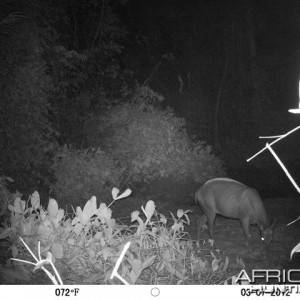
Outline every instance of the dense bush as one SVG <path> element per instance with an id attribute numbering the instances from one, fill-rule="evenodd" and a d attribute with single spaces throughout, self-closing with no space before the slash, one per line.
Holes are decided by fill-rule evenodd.
<path id="1" fill-rule="evenodd" d="M 70 147 L 64 146 L 55 155 L 53 167 L 52 167 L 56 182 L 50 185 L 50 189 L 60 201 L 60 205 L 65 204 L 71 204 L 74 206 L 84 203 L 91 195 L 95 195 L 99 199 L 105 198 L 105 195 L 110 195 L 112 184 L 117 184 L 119 175 L 115 162 L 111 157 L 99 149 L 76 150 Z"/>
<path id="2" fill-rule="evenodd" d="M 34 183 L 39 178 L 44 176 L 44 170 L 47 170 L 51 162 L 50 155 L 53 149 L 56 132 L 49 120 L 49 92 L 52 88 L 52 83 L 51 78 L 47 75 L 45 63 L 41 56 L 36 35 L 32 28 L 28 28 L 24 27 L 23 31 L 12 38 L 12 41 L 6 41 L 11 44 L 11 51 L 6 53 L 1 53 L 2 57 L 5 61 L 0 71 L 0 136 L 1 142 L 0 146 L 1 158 L 0 163 L 4 173 L 9 176 L 13 177 L 19 187 L 25 182 L 28 184 L 30 178 Z"/>
<path id="3" fill-rule="evenodd" d="M 186 131 L 184 119 L 175 116 L 171 109 L 161 109 L 159 104 L 163 99 L 146 86 L 139 89 L 131 101 L 117 106 L 109 110 L 105 116 L 91 118 L 86 124 L 86 135 L 89 141 L 90 146 L 101 147 L 105 152 L 110 153 L 117 160 L 125 164 L 133 182 L 149 182 L 155 179 L 171 177 L 179 181 L 187 179 L 192 179 L 198 182 L 202 182 L 211 177 L 224 175 L 224 171 L 221 161 L 211 153 L 211 147 L 200 141 L 192 141 L 189 137 Z"/>

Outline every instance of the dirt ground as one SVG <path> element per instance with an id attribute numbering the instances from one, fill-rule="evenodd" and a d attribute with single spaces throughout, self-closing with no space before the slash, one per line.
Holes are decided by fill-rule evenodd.
<path id="1" fill-rule="evenodd" d="M 277 223 L 274 231 L 273 240 L 268 250 L 266 258 L 261 256 L 260 249 L 260 240 L 259 231 L 257 226 L 251 226 L 251 236 L 250 244 L 251 249 L 246 248 L 244 241 L 244 235 L 241 227 L 239 221 L 217 216 L 214 231 L 217 248 L 221 250 L 221 255 L 224 257 L 228 256 L 229 261 L 235 261 L 237 257 L 242 259 L 245 264 L 247 273 L 250 274 L 252 269 L 300 269 L 300 255 L 295 254 L 290 262 L 290 252 L 300 241 L 300 220 L 288 226 L 286 225 L 299 217 L 300 213 L 300 199 L 297 195 L 284 197 L 284 195 L 293 194 L 293 192 L 279 193 L 281 197 L 264 197 L 269 192 L 265 189 L 261 194 L 268 214 L 270 219 L 277 218 Z M 193 196 L 198 186 L 191 184 L 186 184 L 176 185 L 164 181 L 152 185 L 152 187 L 140 194 L 133 193 L 133 197 L 122 200 L 111 207 L 113 211 L 113 216 L 121 222 L 128 224 L 130 221 L 130 213 L 135 210 L 140 210 L 141 205 L 145 205 L 148 199 L 154 200 L 157 210 L 169 218 L 171 211 L 175 216 L 177 209 L 191 209 L 193 212 L 189 214 L 191 225 L 184 227 L 192 239 L 196 239 L 196 221 L 202 214 L 199 208 L 195 205 Z M 209 239 L 208 231 L 203 231 L 203 239 Z M 300 276 L 297 275 L 292 278 L 295 280 L 300 280 Z M 264 284 L 265 280 L 257 281 L 258 284 Z"/>
<path id="2" fill-rule="evenodd" d="M 290 261 L 290 252 L 300 241 L 300 220 L 288 226 L 286 225 L 299 217 L 300 213 L 300 197 L 285 177 L 281 174 L 274 176 L 274 173 L 262 174 L 245 172 L 244 174 L 236 173 L 231 178 L 238 180 L 243 177 L 243 183 L 256 188 L 259 192 L 263 200 L 270 219 L 277 218 L 277 223 L 274 231 L 273 240 L 270 246 L 266 257 L 262 257 L 259 251 L 259 232 L 257 226 L 251 226 L 251 232 L 252 236 L 250 241 L 251 249 L 247 249 L 244 243 L 244 235 L 241 227 L 239 221 L 225 218 L 217 215 L 214 231 L 216 244 L 221 253 L 222 258 L 228 256 L 229 260 L 229 264 L 236 261 L 237 257 L 242 259 L 245 264 L 245 269 L 249 275 L 253 269 L 300 269 L 300 254 L 295 254 Z M 195 205 L 194 196 L 195 191 L 199 188 L 199 184 L 184 183 L 180 184 L 165 180 L 161 180 L 153 183 L 143 190 L 137 187 L 132 189 L 133 191 L 132 196 L 115 202 L 111 207 L 113 213 L 113 217 L 119 222 L 126 224 L 130 224 L 131 212 L 138 210 L 141 212 L 141 206 L 146 204 L 148 200 L 154 200 L 157 211 L 164 214 L 169 219 L 171 219 L 170 211 L 175 215 L 178 209 L 193 210 L 189 215 L 191 223 L 184 228 L 192 239 L 196 239 L 196 221 L 202 214 L 199 208 Z M 201 239 L 209 239 L 208 232 L 204 231 Z M 300 281 L 300 272 L 292 278 Z M 256 283 L 265 284 L 263 280 Z M 48 199 L 46 193 L 43 198 Z M 34 190 L 27 192 L 32 193 Z"/>

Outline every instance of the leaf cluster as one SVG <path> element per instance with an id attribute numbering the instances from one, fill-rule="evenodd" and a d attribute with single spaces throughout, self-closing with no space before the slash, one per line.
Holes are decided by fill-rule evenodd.
<path id="1" fill-rule="evenodd" d="M 75 218 L 68 217 L 63 210 L 59 208 L 56 200 L 50 199 L 46 210 L 41 206 L 38 192 L 34 192 L 27 202 L 18 197 L 8 206 L 11 216 L 11 225 L 0 229 L 0 239 L 8 239 L 10 243 L 10 249 L 13 257 L 20 260 L 7 265 L 3 271 L 6 275 L 5 279 L 7 283 L 33 281 L 33 274 L 28 267 L 21 265 L 20 261 L 30 261 L 22 243 L 18 240 L 18 236 L 22 238 L 35 256 L 50 257 L 58 269 L 65 284 L 76 283 L 102 284 L 116 283 L 109 278 L 125 244 L 130 240 L 130 246 L 117 273 L 126 281 L 131 284 L 164 284 L 168 282 L 173 284 L 218 283 L 227 276 L 228 258 L 224 260 L 216 253 L 207 249 L 208 245 L 197 245 L 195 251 L 192 240 L 185 238 L 184 226 L 190 223 L 188 215 L 190 211 L 178 210 L 176 216 L 171 213 L 173 225 L 169 226 L 169 220 L 162 214 L 157 212 L 153 201 L 148 201 L 145 207 L 141 206 L 142 214 L 138 211 L 132 212 L 131 217 L 132 226 L 119 225 L 112 217 L 112 210 L 102 202 L 98 207 L 95 195 L 86 202 L 83 209 L 77 206 Z M 119 196 L 119 190 L 115 187 L 112 192 L 113 202 L 128 196 L 132 192 L 128 190 Z M 42 242 L 38 249 L 38 241 Z"/>
<path id="2" fill-rule="evenodd" d="M 133 182 L 149 182 L 153 180 L 161 178 L 172 177 L 178 181 L 189 179 L 202 182 L 212 177 L 224 175 L 224 170 L 223 165 L 220 159 L 213 155 L 211 147 L 200 141 L 193 141 L 188 135 L 186 129 L 185 120 L 176 116 L 170 108 L 162 109 L 160 104 L 162 100 L 161 96 L 153 91 L 148 87 L 142 87 L 135 94 L 131 102 L 118 105 L 107 111 L 106 115 L 89 119 L 86 123 L 85 128 L 86 135 L 90 142 L 94 146 L 100 146 L 105 152 L 110 153 L 117 160 L 124 165 L 128 171 Z"/>
<path id="3" fill-rule="evenodd" d="M 1 98 L 0 107 L 0 135 L 1 143 L 0 147 L 1 157 L 1 165 L 4 173 L 14 178 L 19 185 L 30 175 L 33 181 L 39 178 L 43 177 L 43 171 L 49 167 L 51 162 L 51 153 L 54 147 L 55 139 L 58 134 L 51 122 L 49 112 L 51 108 L 49 104 L 49 91 L 53 89 L 51 77 L 47 73 L 47 69 L 44 60 L 42 59 L 35 33 L 30 31 L 29 27 L 24 26 L 23 31 L 15 34 L 11 42 L 12 51 L 5 53 L 1 53 L 5 59 L 5 63 L 0 71 L 0 94 Z"/>
<path id="4" fill-rule="evenodd" d="M 56 181 L 50 184 L 50 192 L 52 192 L 60 199 L 61 203 L 67 204 L 78 205 L 83 204 L 82 201 L 86 201 L 91 194 L 92 194 L 99 198 L 104 196 L 103 193 L 108 195 L 113 183 L 117 183 L 119 174 L 117 166 L 113 158 L 99 149 L 93 148 L 82 150 L 77 150 L 69 146 L 65 145 L 56 152 L 52 168 Z"/>

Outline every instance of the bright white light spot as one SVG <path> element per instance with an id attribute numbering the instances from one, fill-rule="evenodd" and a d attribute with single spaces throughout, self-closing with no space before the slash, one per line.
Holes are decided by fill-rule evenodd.
<path id="1" fill-rule="evenodd" d="M 300 113 L 300 79 L 299 81 L 299 92 L 298 90 L 299 98 L 299 108 L 295 109 L 291 109 L 287 110 L 291 113 L 298 114 Z"/>

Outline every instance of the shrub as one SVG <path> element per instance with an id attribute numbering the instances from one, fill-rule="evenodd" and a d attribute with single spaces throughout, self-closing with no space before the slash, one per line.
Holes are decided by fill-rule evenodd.
<path id="1" fill-rule="evenodd" d="M 222 177 L 226 175 L 226 171 L 225 170 L 223 161 L 217 157 L 212 153 L 212 146 L 206 144 L 206 143 L 197 141 L 193 143 L 191 154 L 191 158 L 189 162 L 190 174 L 189 174 L 195 182 L 199 183 L 203 183 L 209 179 L 216 177 Z"/>
<path id="2" fill-rule="evenodd" d="M 45 62 L 42 58 L 39 49 L 36 34 L 25 28 L 15 37 L 11 43 L 12 51 L 5 54 L 5 63 L 0 71 L 0 95 L 1 99 L 0 106 L 0 136 L 1 142 L 0 146 L 1 158 L 0 163 L 4 173 L 14 178 L 17 185 L 21 185 L 25 180 L 28 185 L 29 179 L 35 180 L 43 176 L 42 172 L 50 166 L 51 159 L 51 154 L 57 133 L 49 120 L 49 112 L 51 108 L 49 104 L 49 99 L 48 92 L 53 88 L 51 78 L 47 75 Z"/>
<path id="3" fill-rule="evenodd" d="M 119 105 L 109 110 L 105 116 L 100 118 L 92 118 L 86 123 L 86 128 L 90 128 L 90 131 L 86 130 L 86 134 L 95 147 L 100 145 L 107 153 L 111 153 L 114 158 L 120 162 L 125 163 L 132 182 L 149 182 L 155 179 L 169 177 L 173 177 L 175 180 L 180 181 L 190 178 L 198 182 L 201 182 L 212 177 L 224 174 L 222 162 L 212 154 L 211 147 L 200 141 L 192 141 L 187 134 L 185 124 L 185 120 L 176 116 L 172 110 L 168 108 L 164 110 L 159 107 L 162 98 L 145 86 L 141 91 L 136 93 L 131 102 Z M 98 125 L 94 120 L 98 120 Z"/>
<path id="4" fill-rule="evenodd" d="M 99 199 L 103 199 L 105 195 L 109 195 L 111 190 L 112 184 L 117 184 L 118 180 L 118 174 L 116 165 L 113 159 L 108 155 L 99 149 L 92 148 L 84 150 L 76 150 L 65 145 L 55 154 L 54 163 L 52 167 L 56 182 L 50 185 L 50 192 L 53 192 L 58 199 L 65 204 L 80 205 L 84 203 L 91 195 L 95 195 Z"/>

